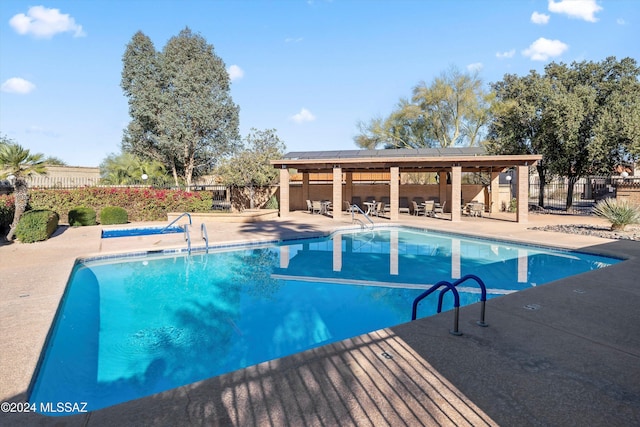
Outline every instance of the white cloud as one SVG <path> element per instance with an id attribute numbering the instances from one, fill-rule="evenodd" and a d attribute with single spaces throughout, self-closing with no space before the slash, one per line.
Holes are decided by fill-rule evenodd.
<path id="1" fill-rule="evenodd" d="M 526 49 L 522 53 L 524 56 L 529 57 L 533 60 L 538 61 L 545 61 L 550 58 L 559 56 L 566 51 L 569 47 L 568 45 L 558 40 L 551 40 L 544 38 L 539 38 Z"/>
<path id="2" fill-rule="evenodd" d="M 24 79 L 18 77 L 14 77 L 4 81 L 0 87 L 1 92 L 21 94 L 27 94 L 35 90 L 36 86 L 32 83 Z"/>
<path id="3" fill-rule="evenodd" d="M 550 12 L 564 14 L 571 18 L 581 19 L 590 22 L 595 22 L 598 20 L 594 15 L 604 9 L 597 4 L 596 0 L 561 0 L 557 2 L 553 0 L 549 0 L 548 5 L 548 9 Z"/>
<path id="4" fill-rule="evenodd" d="M 466 67 L 469 72 L 478 72 L 483 69 L 483 64 L 479 62 L 477 63 L 468 64 L 467 67 Z"/>
<path id="5" fill-rule="evenodd" d="M 542 13 L 538 13 L 537 11 L 534 11 L 531 16 L 531 22 L 535 24 L 545 25 L 549 22 L 550 16 Z"/>
<path id="6" fill-rule="evenodd" d="M 502 52 L 498 52 L 496 53 L 496 57 L 500 59 L 507 58 L 512 58 L 515 54 L 516 53 L 515 49 L 513 49 L 508 51 Z"/>
<path id="7" fill-rule="evenodd" d="M 29 8 L 27 14 L 20 13 L 12 17 L 9 22 L 10 26 L 19 34 L 24 35 L 29 34 L 37 38 L 50 38 L 59 33 L 71 32 L 74 33 L 74 37 L 81 37 L 86 35 L 83 30 L 81 25 L 76 24 L 75 20 L 67 14 L 61 14 L 59 9 L 52 9 L 41 6 L 34 6 Z"/>
<path id="8" fill-rule="evenodd" d="M 287 38 L 285 39 L 285 43 L 298 43 L 303 41 L 303 38 L 301 37 L 297 37 L 299 38 Z"/>
<path id="9" fill-rule="evenodd" d="M 316 118 L 310 111 L 305 108 L 302 108 L 300 112 L 290 117 L 290 119 L 297 123 L 301 123 L 314 121 Z"/>
<path id="10" fill-rule="evenodd" d="M 616 21 L 617 24 L 620 25 L 626 25 L 627 22 L 622 18 L 618 18 Z"/>
<path id="11" fill-rule="evenodd" d="M 243 78 L 244 74 L 244 70 L 243 70 L 237 65 L 231 65 L 227 70 L 228 73 L 231 81 L 239 80 L 239 79 Z"/>

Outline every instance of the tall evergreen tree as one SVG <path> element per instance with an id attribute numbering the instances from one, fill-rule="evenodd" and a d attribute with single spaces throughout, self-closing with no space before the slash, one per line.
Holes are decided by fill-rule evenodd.
<path id="1" fill-rule="evenodd" d="M 160 161 L 172 172 L 176 185 L 183 179 L 188 188 L 191 184 L 193 177 L 212 168 L 218 159 L 233 152 L 237 146 L 238 136 L 238 107 L 234 104 L 230 95 L 230 80 L 223 61 L 215 54 L 214 49 L 202 36 L 193 33 L 186 27 L 176 36 L 171 38 L 161 52 L 156 51 L 150 39 L 141 32 L 136 33 L 127 47 L 123 57 L 122 88 L 129 101 L 131 120 L 123 139 L 123 149 L 144 157 Z"/>

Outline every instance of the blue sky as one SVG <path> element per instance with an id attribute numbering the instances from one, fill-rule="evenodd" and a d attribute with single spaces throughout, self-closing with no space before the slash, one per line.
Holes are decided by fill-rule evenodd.
<path id="1" fill-rule="evenodd" d="M 240 107 L 240 132 L 244 138 L 251 128 L 275 129 L 289 151 L 356 149 L 352 138 L 358 133 L 357 122 L 389 114 L 401 97 L 410 97 L 412 88 L 422 81 L 428 83 L 453 65 L 462 71 L 475 69 L 486 84 L 501 80 L 505 73 L 524 75 L 533 69 L 541 71 L 548 62 L 600 61 L 609 56 L 632 57 L 640 61 L 640 2 L 636 0 L 490 0 L 370 1 L 341 0 L 235 1 L 152 0 L 0 1 L 0 133 L 33 151 L 60 158 L 70 165 L 97 166 L 111 153 L 119 153 L 122 133 L 129 120 L 127 101 L 119 85 L 124 48 L 138 29 L 150 37 L 158 51 L 186 26 L 205 37 L 225 63 L 232 78 L 231 96 Z"/>

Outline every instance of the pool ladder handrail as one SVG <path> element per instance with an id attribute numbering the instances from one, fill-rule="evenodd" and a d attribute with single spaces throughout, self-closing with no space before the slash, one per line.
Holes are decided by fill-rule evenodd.
<path id="1" fill-rule="evenodd" d="M 201 234 L 201 240 L 202 238 L 205 242 L 205 252 L 208 253 L 209 240 L 208 235 L 208 234 L 205 223 L 201 223 L 201 228 L 200 226 Z"/>
<path id="2" fill-rule="evenodd" d="M 189 256 L 191 253 L 191 239 L 190 235 L 189 228 L 191 224 L 185 224 L 184 229 L 184 235 L 185 239 L 187 242 L 187 249 Z"/>
<path id="3" fill-rule="evenodd" d="M 463 334 L 459 330 L 459 311 L 460 303 L 459 294 L 456 288 L 449 282 L 444 280 L 438 282 L 432 286 L 427 290 L 414 299 L 412 307 L 412 316 L 411 321 L 416 320 L 417 316 L 417 307 L 420 301 L 434 292 L 438 289 L 444 286 L 452 291 L 454 296 L 454 325 L 452 330 L 450 330 L 450 334 L 458 336 Z"/>
<path id="4" fill-rule="evenodd" d="M 475 280 L 478 284 L 481 290 L 481 310 L 480 319 L 476 322 L 479 326 L 483 327 L 487 327 L 488 325 L 485 321 L 486 299 L 487 292 L 486 291 L 486 286 L 482 280 L 477 276 L 473 274 L 468 274 L 452 283 L 453 286 L 455 287 L 464 282 L 468 280 Z M 439 295 L 438 302 L 438 313 L 440 313 L 442 308 L 444 294 L 450 289 L 442 289 Z"/>
<path id="5" fill-rule="evenodd" d="M 368 221 L 370 224 L 370 230 L 374 230 L 374 224 L 375 224 L 368 214 L 363 211 L 357 204 L 352 204 L 351 207 L 352 222 L 356 222 L 356 221 L 360 222 L 362 228 L 368 228 L 364 222 L 360 220 L 355 218 L 355 213 L 356 210 L 362 214 Z"/>
<path id="6" fill-rule="evenodd" d="M 437 283 L 414 299 L 412 307 L 412 321 L 417 319 L 417 307 L 420 301 L 443 286 L 445 288 L 440 291 L 438 303 L 437 313 L 441 313 L 444 294 L 448 291 L 451 290 L 454 296 L 454 326 L 450 333 L 457 336 L 462 335 L 462 334 L 459 330 L 459 311 L 460 303 L 459 294 L 456 288 L 457 285 L 471 279 L 475 280 L 481 288 L 481 319 L 475 323 L 482 327 L 487 327 L 488 325 L 485 321 L 486 287 L 483 281 L 477 276 L 472 274 L 468 274 L 452 283 L 443 280 Z"/>
<path id="7" fill-rule="evenodd" d="M 168 225 L 161 229 L 161 232 L 163 232 L 174 224 L 179 220 L 185 216 L 187 216 L 189 221 L 188 225 L 192 225 L 192 219 L 190 213 L 185 212 L 181 214 L 176 218 L 168 224 Z"/>

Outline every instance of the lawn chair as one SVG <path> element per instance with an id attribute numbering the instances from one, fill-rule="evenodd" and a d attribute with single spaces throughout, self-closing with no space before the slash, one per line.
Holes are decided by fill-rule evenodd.
<path id="1" fill-rule="evenodd" d="M 470 216 L 477 217 L 477 216 L 482 217 L 483 217 L 484 209 L 484 204 L 482 203 L 471 203 L 470 206 L 470 213 L 469 211 Z"/>
<path id="2" fill-rule="evenodd" d="M 307 208 L 308 213 L 313 213 L 313 211 L 312 202 L 310 200 L 306 200 Z"/>
<path id="3" fill-rule="evenodd" d="M 312 213 L 318 212 L 316 213 L 320 214 L 323 212 L 322 203 L 319 201 L 312 201 Z"/>
<path id="4" fill-rule="evenodd" d="M 422 214 L 424 214 L 425 211 L 424 206 L 418 205 L 416 201 L 414 200 L 412 201 L 413 209 L 413 215 L 416 216 Z"/>
<path id="5" fill-rule="evenodd" d="M 405 213 L 410 214 L 410 209 L 409 202 L 407 197 L 400 197 L 399 202 L 399 213 Z"/>
<path id="6" fill-rule="evenodd" d="M 374 215 L 378 217 L 383 216 L 385 209 L 385 203 L 383 202 L 377 202 L 375 209 L 375 210 L 373 213 Z"/>
<path id="7" fill-rule="evenodd" d="M 444 213 L 444 209 L 446 204 L 446 199 L 441 205 L 438 203 L 436 203 L 433 210 L 434 214 L 434 217 L 439 213 L 443 214 Z"/>
<path id="8" fill-rule="evenodd" d="M 433 200 L 429 200 L 424 202 L 424 215 L 427 216 L 434 217 L 435 215 L 434 209 L 435 207 L 435 203 Z"/>

